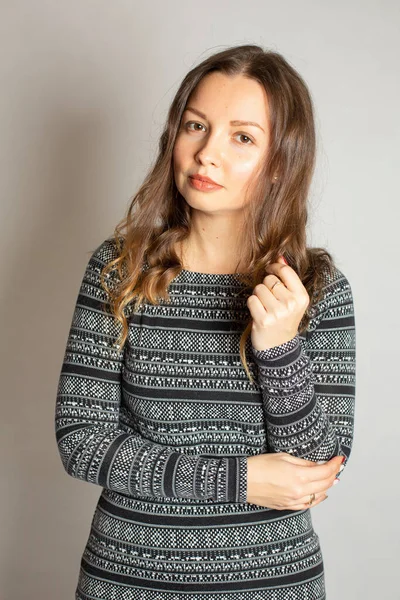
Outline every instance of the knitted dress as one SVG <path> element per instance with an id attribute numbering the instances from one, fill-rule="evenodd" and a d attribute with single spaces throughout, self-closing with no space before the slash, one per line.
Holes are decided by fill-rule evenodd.
<path id="1" fill-rule="evenodd" d="M 113 238 L 102 242 L 88 260 L 74 311 L 58 385 L 55 418 L 56 439 L 62 463 L 68 475 L 102 487 L 77 574 L 75 600 L 318 600 L 325 598 L 324 571 L 319 538 L 313 527 L 310 510 L 274 510 L 247 502 L 247 456 L 278 451 L 317 461 L 351 453 L 355 394 L 355 321 L 351 287 L 345 275 L 335 266 L 335 277 L 325 276 L 324 297 L 314 308 L 308 331 L 281 345 L 262 351 L 255 350 L 248 339 L 247 358 L 254 382 L 248 378 L 239 357 L 239 339 L 250 314 L 245 301 L 250 293 L 234 274 L 208 274 L 183 270 L 169 285 L 170 301 L 162 300 L 156 305 L 145 302 L 129 315 L 129 338 L 122 349 L 114 345 L 122 326 L 102 305 L 108 298 L 100 283 L 100 273 L 105 264 L 118 255 Z"/>

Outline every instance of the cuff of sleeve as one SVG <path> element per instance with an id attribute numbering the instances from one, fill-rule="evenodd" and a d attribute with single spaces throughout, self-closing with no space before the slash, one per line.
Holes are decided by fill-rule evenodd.
<path id="1" fill-rule="evenodd" d="M 300 356 L 301 350 L 300 338 L 298 332 L 292 339 L 281 344 L 264 350 L 256 350 L 252 345 L 252 350 L 255 362 L 260 366 L 274 368 L 288 365 L 292 363 Z"/>
<path id="2" fill-rule="evenodd" d="M 236 457 L 226 457 L 222 458 L 217 477 L 216 498 L 217 502 L 243 503 L 247 501 L 247 456 L 238 456 Z"/>
<path id="3" fill-rule="evenodd" d="M 242 456 L 237 458 L 239 475 L 238 480 L 238 493 L 237 497 L 236 502 L 241 503 L 247 503 L 247 456 Z"/>

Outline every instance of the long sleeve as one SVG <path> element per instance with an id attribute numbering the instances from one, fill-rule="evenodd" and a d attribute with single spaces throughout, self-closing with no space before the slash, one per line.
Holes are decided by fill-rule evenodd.
<path id="1" fill-rule="evenodd" d="M 105 264 L 117 256 L 113 240 L 106 240 L 93 253 L 86 267 L 74 310 L 58 385 L 55 413 L 55 430 L 58 449 L 65 470 L 71 476 L 119 492 L 133 496 L 212 499 L 218 502 L 246 502 L 247 486 L 247 456 L 213 458 L 180 452 L 177 448 L 156 444 L 137 433 L 130 433 L 120 428 L 119 421 L 122 394 L 121 385 L 124 372 L 124 351 L 114 345 L 122 326 L 117 319 L 103 308 L 103 302 L 107 303 L 107 296 L 100 282 L 100 273 Z M 115 273 L 108 276 L 108 283 L 112 286 L 116 279 Z"/>
<path id="2" fill-rule="evenodd" d="M 304 339 L 299 334 L 283 344 L 261 351 L 251 348 L 258 368 L 259 383 L 262 390 L 269 448 L 273 452 L 286 452 L 298 457 L 316 461 L 326 461 L 336 455 L 342 455 L 349 459 L 353 439 L 356 371 L 356 345 L 354 306 L 351 287 L 345 276 L 336 266 L 334 276 L 325 278 L 324 296 L 314 308 L 314 312 Z"/>

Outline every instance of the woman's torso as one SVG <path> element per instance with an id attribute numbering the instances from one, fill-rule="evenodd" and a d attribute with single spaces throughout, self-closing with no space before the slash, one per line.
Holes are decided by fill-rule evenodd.
<path id="1" fill-rule="evenodd" d="M 203 593 L 219 599 L 241 598 L 284 598 L 276 590 L 291 589 L 295 598 L 323 598 L 323 566 L 318 537 L 313 530 L 310 511 L 278 511 L 248 503 L 218 503 L 211 500 L 141 497 L 134 498 L 105 488 L 99 498 L 83 560 L 84 569 L 91 574 L 86 583 L 92 594 L 106 592 L 94 587 L 116 584 L 142 590 L 141 600 L 171 597 L 175 600 L 190 590 L 192 600 L 205 597 Z M 211 456 L 254 455 L 268 451 L 262 398 L 250 352 L 247 357 L 255 383 L 248 379 L 239 357 L 239 339 L 249 316 L 243 284 L 239 284 L 233 275 L 202 274 L 183 270 L 170 284 L 170 303 L 161 301 L 159 305 L 143 304 L 131 315 L 122 376 L 123 398 L 120 413 L 120 427 L 128 432 L 136 432 L 152 442 L 172 447 L 187 454 Z M 244 595 L 252 589 L 253 596 Z"/>

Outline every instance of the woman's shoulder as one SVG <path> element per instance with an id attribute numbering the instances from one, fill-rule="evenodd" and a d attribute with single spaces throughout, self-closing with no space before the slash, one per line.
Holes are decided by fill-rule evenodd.
<path id="1" fill-rule="evenodd" d="M 108 237 L 99 244 L 92 253 L 91 257 L 96 259 L 106 264 L 115 259 L 120 255 L 120 253 L 115 237 Z M 119 240 L 122 245 L 123 242 L 123 237 L 120 237 Z"/>
<path id="2" fill-rule="evenodd" d="M 342 282 L 342 284 L 349 283 L 349 281 L 346 275 L 342 269 L 338 267 L 336 263 L 333 262 L 329 265 L 325 264 L 321 271 L 321 276 L 325 287 L 332 285 L 336 283 Z"/>
<path id="3" fill-rule="evenodd" d="M 313 306 L 311 312 L 312 320 L 318 321 L 323 317 L 332 318 L 336 315 L 343 314 L 353 314 L 354 310 L 353 291 L 348 277 L 341 267 L 333 263 L 331 266 L 325 266 L 322 271 L 321 276 L 323 284 L 321 292 L 320 298 Z M 311 330 L 313 327 L 312 322 L 310 324 Z"/>

